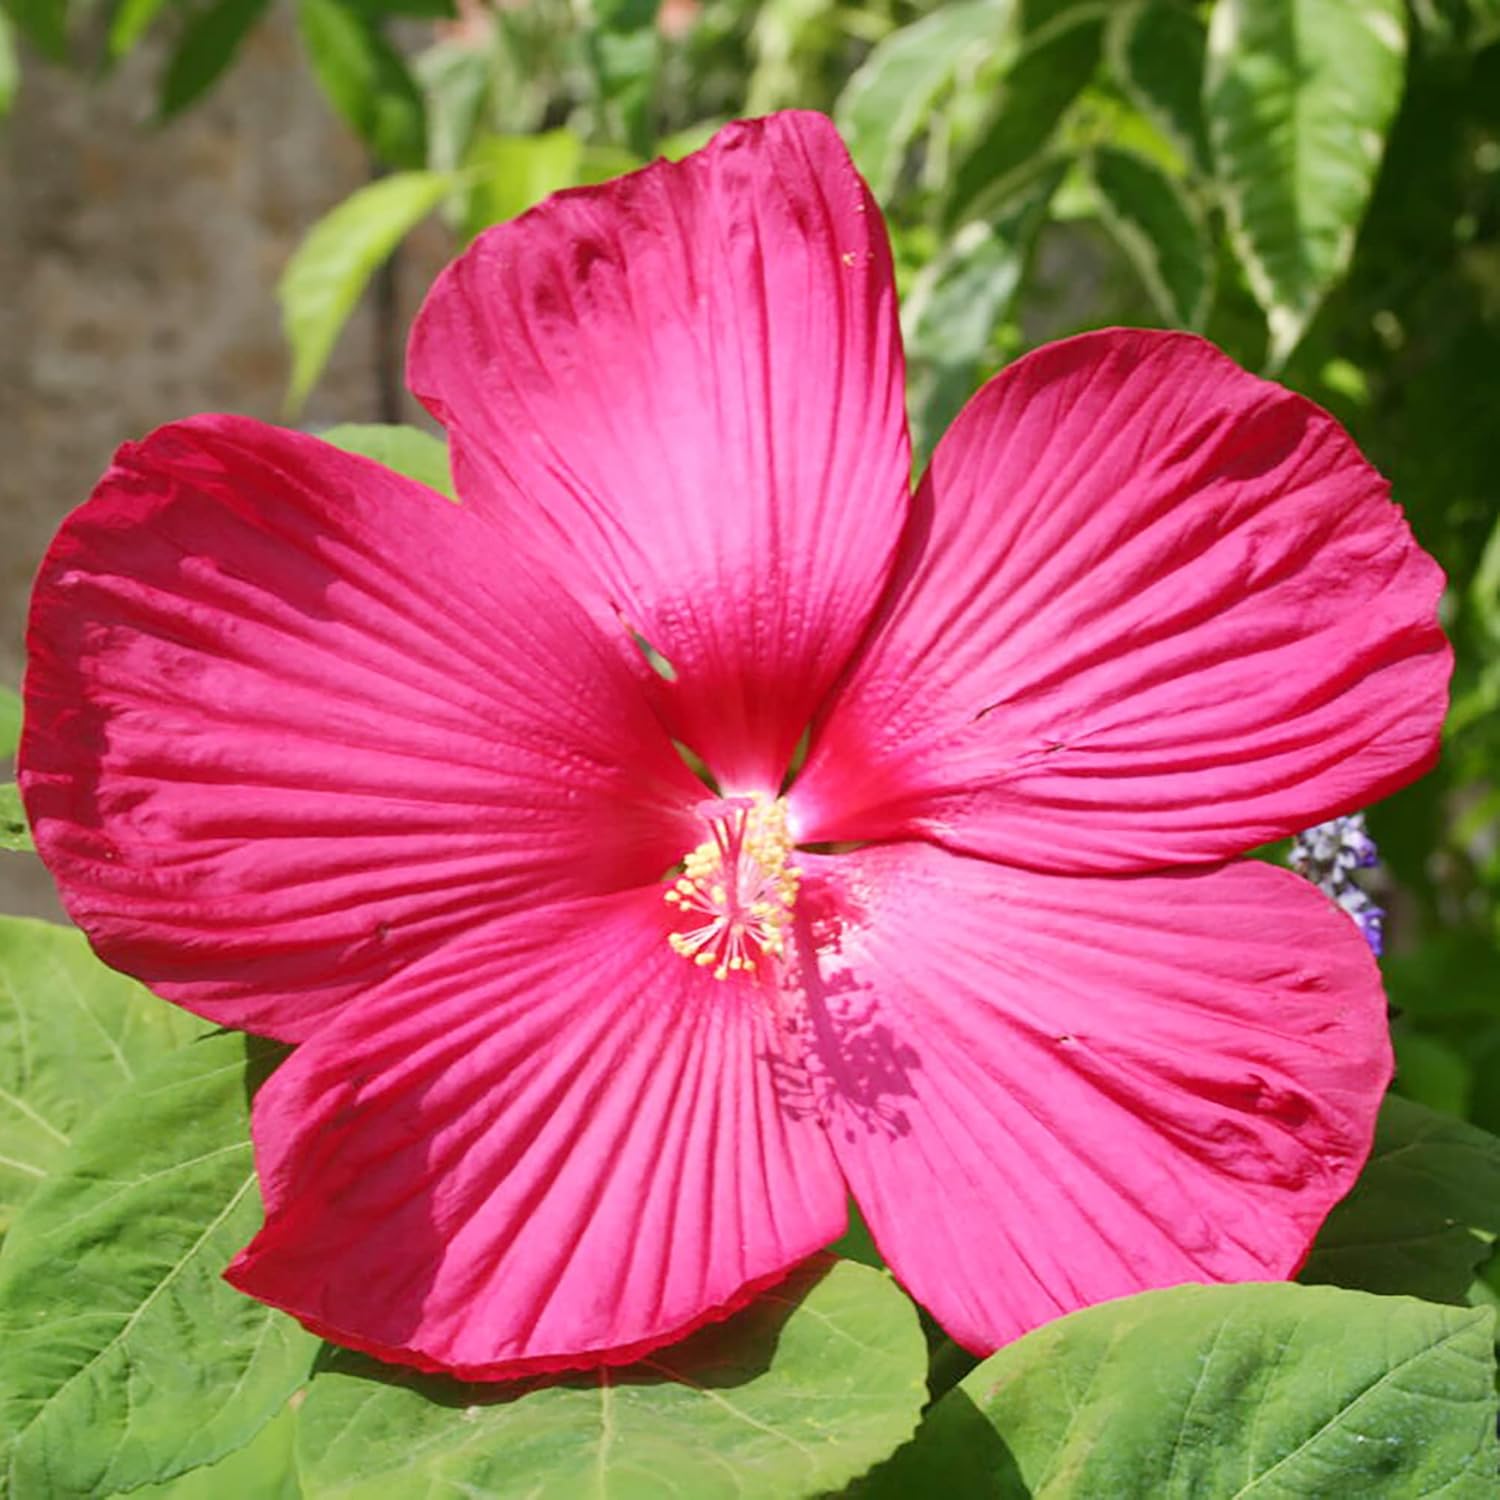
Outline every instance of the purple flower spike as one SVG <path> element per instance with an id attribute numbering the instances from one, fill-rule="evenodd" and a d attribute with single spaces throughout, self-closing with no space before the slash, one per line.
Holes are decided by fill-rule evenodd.
<path id="1" fill-rule="evenodd" d="M 1310 880 L 1352 917 L 1376 957 L 1382 955 L 1385 912 L 1354 878 L 1354 870 L 1375 867 L 1379 858 L 1378 849 L 1365 826 L 1363 813 L 1356 812 L 1315 826 L 1295 836 L 1289 858 L 1290 867 Z"/>

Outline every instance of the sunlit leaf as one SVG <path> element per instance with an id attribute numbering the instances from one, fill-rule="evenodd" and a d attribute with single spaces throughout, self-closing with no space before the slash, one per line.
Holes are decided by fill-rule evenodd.
<path id="1" fill-rule="evenodd" d="M 1403 85 L 1407 18 L 1402 0 L 1215 0 L 1209 32 L 1205 85 L 1205 111 L 1231 236 L 1254 294 L 1267 316 L 1272 364 L 1280 365 L 1295 347 L 1324 296 L 1346 271 Z"/>
<path id="2" fill-rule="evenodd" d="M 1202 171 L 1210 167 L 1210 155 L 1201 98 L 1206 44 L 1206 29 L 1192 9 L 1169 0 L 1139 0 L 1116 9 L 1106 32 L 1106 51 L 1114 78 L 1139 108 L 1174 141 L 1180 151 Z"/>
<path id="3" fill-rule="evenodd" d="M 911 368 L 909 401 L 914 444 L 919 454 L 928 453 L 976 387 L 997 328 L 1010 313 L 1048 206 L 1066 171 L 1065 160 L 1042 161 L 1032 177 L 992 219 L 966 224 L 919 276 L 903 308 L 903 327 Z"/>
<path id="4" fill-rule="evenodd" d="M 748 116 L 770 113 L 780 109 L 820 107 L 826 83 L 827 56 L 838 49 L 845 25 L 852 30 L 866 13 L 839 6 L 838 0 L 765 0 L 755 6 L 749 46 L 755 60 L 744 89 L 744 113 Z"/>
<path id="5" fill-rule="evenodd" d="M 1402 1293 L 1445 1302 L 1462 1303 L 1477 1266 L 1490 1255 L 1489 1237 L 1500 1235 L 1500 1139 L 1469 1124 L 1397 1096 L 1389 1096 L 1383 1105 L 1372 1156 L 1351 1193 L 1333 1210 L 1316 1241 L 1300 1279 L 1382 1293 Z"/>
<path id="6" fill-rule="evenodd" d="M 1207 316 L 1214 266 L 1214 250 L 1198 207 L 1179 184 L 1141 154 L 1101 146 L 1089 155 L 1089 168 L 1102 220 L 1134 266 L 1159 313 L 1169 325 L 1198 330 Z"/>
<path id="7" fill-rule="evenodd" d="M 320 374 L 337 338 L 373 273 L 411 229 L 436 208 L 452 187 L 453 179 L 446 173 L 413 172 L 393 174 L 353 193 L 314 226 L 290 260 L 278 287 L 284 330 L 292 351 L 293 367 L 288 396 L 288 408 L 298 409 Z"/>
<path id="8" fill-rule="evenodd" d="M 314 74 L 333 107 L 384 164 L 416 170 L 426 163 L 425 110 L 421 92 L 400 54 L 388 42 L 373 19 L 347 0 L 297 0 L 297 17 L 306 52 Z"/>
<path id="9" fill-rule="evenodd" d="M 584 146 L 577 134 L 567 128 L 527 136 L 484 135 L 473 143 L 467 159 L 472 176 L 465 232 L 473 235 L 490 225 L 513 218 L 554 192 L 580 182 Z"/>
<path id="10" fill-rule="evenodd" d="M 0 9 L 0 121 L 11 111 L 20 83 L 20 69 L 13 26 L 5 12 Z M 0 726 L 0 736 L 3 736 L 3 726 Z M 0 707 L 1 715 L 4 707 Z"/>
<path id="11" fill-rule="evenodd" d="M 111 15 L 106 42 L 106 55 L 112 62 L 122 58 L 134 48 L 161 12 L 172 4 L 172 0 L 121 0 Z"/>
<path id="12" fill-rule="evenodd" d="M 927 122 L 936 100 L 965 63 L 988 60 L 1007 37 L 1015 12 L 1012 0 L 962 0 L 942 7 L 881 41 L 850 79 L 835 105 L 835 120 L 853 156 L 877 197 L 887 198 L 897 182 L 908 148 Z"/>
<path id="13" fill-rule="evenodd" d="M 1018 181 L 1032 170 L 1037 156 L 1052 138 L 1068 109 L 1097 69 L 1102 43 L 1102 12 L 1094 6 L 1070 7 L 1026 37 L 1024 45 L 991 87 L 985 121 L 959 155 L 952 176 L 945 212 L 946 223 L 957 224 L 969 218 L 987 218 L 1014 193 Z"/>
<path id="14" fill-rule="evenodd" d="M 19 695 L 6 687 L 0 685 L 0 760 L 14 755 L 19 742 L 22 719 L 22 701 Z"/>
<path id="15" fill-rule="evenodd" d="M 170 118 L 200 98 L 228 68 L 246 37 L 265 12 L 270 0 L 216 0 L 205 9 L 193 13 L 188 21 L 167 64 L 160 89 L 158 112 L 162 119 Z"/>
<path id="16" fill-rule="evenodd" d="M 193 1470 L 176 1479 L 130 1491 L 131 1500 L 305 1500 L 298 1478 L 295 1451 L 295 1412 L 289 1408 L 273 1419 L 246 1445 L 213 1464 Z"/>
<path id="17" fill-rule="evenodd" d="M 821 1259 L 799 1271 L 744 1312 L 636 1365 L 541 1385 L 467 1385 L 422 1378 L 340 1352 L 318 1373 L 298 1414 L 299 1461 L 307 1500 L 388 1500 L 392 1495 L 463 1496 L 470 1500 L 508 1500 L 541 1495 L 659 1495 L 701 1500 L 812 1496 L 837 1488 L 894 1450 L 912 1433 L 925 1393 L 925 1349 L 914 1308 L 887 1276 L 862 1265 Z"/>
<path id="18" fill-rule="evenodd" d="M 57 1166 L 75 1133 L 91 1114 L 160 1058 L 203 1032 L 208 1024 L 157 999 L 133 981 L 105 966 L 93 955 L 81 933 L 66 927 L 15 917 L 0 917 L 0 1232 L 4 1232 L 20 1201 Z"/>
<path id="19" fill-rule="evenodd" d="M 0 850 L 12 852 L 31 852 L 34 848 L 18 787 L 13 783 L 0 782 Z"/>
<path id="20" fill-rule="evenodd" d="M 453 491 L 447 446 L 440 438 L 414 427 L 380 424 L 341 424 L 318 434 L 325 441 L 344 450 L 372 459 L 451 498 Z"/>
<path id="21" fill-rule="evenodd" d="M 174 1477 L 241 1448 L 280 1411 L 308 1374 L 316 1342 L 289 1318 L 233 1291 L 219 1273 L 259 1225 L 260 1213 L 248 1133 L 247 1046 L 253 1065 L 264 1068 L 272 1050 L 234 1034 L 201 1038 L 171 1054 L 116 1095 L 86 1122 L 64 1157 L 23 1203 L 0 1252 L 0 1432 L 14 1435 L 8 1454 L 0 1458 L 0 1491 L 17 1500 L 32 1496 L 105 1495 Z"/>
<path id="22" fill-rule="evenodd" d="M 1397 1500 L 1442 1494 L 1448 1500 L 1489 1500 L 1495 1494 L 1497 1448 L 1493 1313 L 1322 1287 L 1255 1284 L 1220 1287 L 1187 1286 L 1106 1303 L 1049 1324 L 986 1360 L 931 1409 L 915 1441 L 855 1491 L 865 1500 L 904 1500 L 912 1495 L 993 1497 L 997 1500 L 1076 1500 L 1080 1497 L 1148 1496 L 1155 1500 L 1313 1496 Z"/>

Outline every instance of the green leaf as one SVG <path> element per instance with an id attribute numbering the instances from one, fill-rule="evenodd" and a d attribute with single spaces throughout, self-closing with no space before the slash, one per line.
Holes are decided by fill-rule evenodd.
<path id="1" fill-rule="evenodd" d="M 1470 25 L 1466 38 L 1470 47 L 1476 51 L 1486 48 L 1500 40 L 1500 0 L 1469 0 L 1468 6 Z"/>
<path id="2" fill-rule="evenodd" d="M 286 405 L 292 412 L 299 408 L 325 365 L 334 343 L 373 273 L 411 229 L 437 207 L 454 183 L 449 173 L 395 173 L 354 192 L 315 225 L 294 254 L 278 285 L 284 330 L 293 353 L 293 368 Z"/>
<path id="3" fill-rule="evenodd" d="M 819 1257 L 738 1315 L 636 1365 L 533 1387 L 459 1384 L 397 1373 L 341 1351 L 318 1373 L 298 1414 L 299 1461 L 307 1500 L 388 1500 L 392 1495 L 459 1496 L 483 1500 L 542 1495 L 679 1496 L 702 1500 L 808 1496 L 841 1486 L 910 1437 L 924 1398 L 925 1352 L 915 1310 L 887 1275 L 859 1265 Z"/>
<path id="4" fill-rule="evenodd" d="M 1213 279 L 1214 249 L 1196 204 L 1172 178 L 1141 154 L 1101 146 L 1091 153 L 1087 163 L 1103 222 L 1134 266 L 1162 318 L 1172 326 L 1200 330 L 1207 317 Z"/>
<path id="5" fill-rule="evenodd" d="M 247 1053 L 253 1070 L 265 1071 L 276 1049 L 234 1034 L 217 1034 L 172 1053 L 91 1117 L 58 1167 L 27 1199 L 0 1252 L 0 1430 L 15 1436 L 0 1476 L 0 1491 L 17 1500 L 30 1496 L 103 1495 L 165 1480 L 223 1457 L 251 1440 L 307 1378 L 316 1342 L 288 1317 L 239 1294 L 220 1279 L 223 1267 L 259 1226 L 260 1212 L 248 1133 Z"/>
<path id="6" fill-rule="evenodd" d="M 111 61 L 118 61 L 134 48 L 160 13 L 171 4 L 173 0 L 121 0 L 111 16 L 106 42 L 106 56 Z"/>
<path id="7" fill-rule="evenodd" d="M 1083 6 L 1067 10 L 1031 35 L 997 83 L 983 123 L 958 158 L 944 217 L 949 225 L 988 216 L 1015 192 L 1017 182 L 1034 168 L 1035 160 L 1059 127 L 1065 112 L 1095 73 L 1102 45 L 1102 21 L 1099 7 Z"/>
<path id="8" fill-rule="evenodd" d="M 1391 1031 L 1396 1063 L 1395 1086 L 1402 1096 L 1433 1109 L 1462 1117 L 1470 1113 L 1474 1080 L 1467 1045 L 1456 1046 L 1441 1038 L 1417 1029 L 1403 1016 L 1393 1020 Z"/>
<path id="9" fill-rule="evenodd" d="M 66 61 L 68 50 L 69 7 L 66 0 L 3 0 L 3 6 L 18 30 L 34 48 L 53 61 Z"/>
<path id="10" fill-rule="evenodd" d="M 0 850 L 12 852 L 33 852 L 34 848 L 18 787 L 13 783 L 0 783 Z"/>
<path id="11" fill-rule="evenodd" d="M 1381 964 L 1390 1001 L 1403 1012 L 1427 1024 L 1451 1019 L 1474 1018 L 1500 1018 L 1500 955 L 1493 942 L 1471 933 L 1439 931 L 1409 951 L 1388 955 Z"/>
<path id="12" fill-rule="evenodd" d="M 1221 1287 L 1186 1286 L 1105 1303 L 1045 1326 L 989 1358 L 930 1410 L 916 1441 L 870 1477 L 860 1496 L 956 1495 L 1048 1500 L 1124 1496 L 1187 1500 L 1209 1497 L 1276 1500 L 1307 1496 L 1394 1500 L 1441 1494 L 1448 1500 L 1493 1500 L 1498 1462 L 1492 1313 L 1326 1288 L 1253 1284 Z"/>
<path id="13" fill-rule="evenodd" d="M 425 431 L 408 426 L 377 424 L 341 424 L 317 434 L 325 441 L 341 449 L 367 457 L 450 498 L 454 497 L 447 445 L 440 439 Z"/>
<path id="14" fill-rule="evenodd" d="M 101 1104 L 125 1088 L 148 1066 L 203 1032 L 208 1024 L 156 998 L 132 980 L 101 964 L 77 930 L 28 919 L 0 916 L 0 1233 L 4 1233 L 20 1201 L 57 1166 L 78 1129 Z"/>
<path id="15" fill-rule="evenodd" d="M 1068 168 L 1066 162 L 1055 159 L 1041 162 L 1034 176 L 992 220 L 972 222 L 959 231 L 917 279 L 903 309 L 903 328 L 911 370 L 909 397 L 914 444 L 919 454 L 928 453 L 975 389 L 987 363 L 997 329 L 1009 315 L 1051 200 Z"/>
<path id="16" fill-rule="evenodd" d="M 8 688 L 0 685 L 0 759 L 13 756 L 19 743 L 22 719 L 22 701 L 19 695 Z"/>
<path id="17" fill-rule="evenodd" d="M 656 20 L 660 0 L 593 0 L 588 10 L 591 23 L 584 32 L 584 53 L 591 72 L 601 122 L 612 139 L 637 154 L 648 154 L 652 144 L 651 113 L 660 60 L 661 42 Z"/>
<path id="18" fill-rule="evenodd" d="M 1205 87 L 1205 111 L 1233 245 L 1269 324 L 1271 364 L 1279 368 L 1294 349 L 1321 301 L 1347 268 L 1403 85 L 1407 25 L 1402 0 L 1216 0 L 1209 31 Z"/>
<path id="19" fill-rule="evenodd" d="M 1388 1096 L 1382 1108 L 1371 1158 L 1352 1191 L 1330 1214 L 1300 1275 L 1303 1282 L 1331 1284 L 1382 1293 L 1405 1293 L 1436 1301 L 1462 1303 L 1477 1267 L 1490 1253 L 1489 1237 L 1500 1235 L 1500 1139 L 1467 1123 L 1396 1096 Z"/>
<path id="20" fill-rule="evenodd" d="M 20 85 L 19 57 L 16 49 L 14 29 L 6 13 L 0 9 L 0 120 L 4 119 L 12 107 Z M 0 744 L 3 744 L 4 725 L 0 723 Z M 0 715 L 3 715 L 3 699 L 0 699 Z"/>
<path id="21" fill-rule="evenodd" d="M 213 1464 L 198 1468 L 176 1479 L 130 1491 L 131 1500 L 303 1500 L 303 1492 L 298 1479 L 295 1451 L 296 1417 L 293 1409 L 284 1409 L 246 1445 Z"/>
<path id="22" fill-rule="evenodd" d="M 420 89 L 400 55 L 389 45 L 375 21 L 344 0 L 297 0 L 298 23 L 313 73 L 335 109 L 383 163 L 399 168 L 420 169 L 426 162 L 425 107 Z"/>
<path id="23" fill-rule="evenodd" d="M 896 186 L 908 148 L 927 122 L 937 100 L 963 67 L 990 60 L 996 48 L 1007 38 L 1014 18 L 1014 0 L 964 0 L 943 6 L 882 40 L 848 81 L 835 106 L 835 120 L 855 160 L 877 197 L 885 201 Z"/>
<path id="24" fill-rule="evenodd" d="M 1203 113 L 1202 90 L 1206 44 L 1206 29 L 1192 10 L 1171 0 L 1139 0 L 1116 11 L 1107 27 L 1105 47 L 1111 73 L 1130 99 L 1176 144 L 1186 158 L 1202 171 L 1210 171 L 1211 159 Z"/>
<path id="25" fill-rule="evenodd" d="M 567 127 L 534 135 L 485 135 L 474 141 L 466 161 L 472 176 L 464 228 L 471 237 L 490 225 L 514 218 L 554 192 L 579 183 L 584 149 L 581 139 Z"/>
<path id="26" fill-rule="evenodd" d="M 240 46 L 268 6 L 269 0 L 219 0 L 191 16 L 165 68 L 158 104 L 159 119 L 169 119 L 202 96 L 230 65 Z"/>

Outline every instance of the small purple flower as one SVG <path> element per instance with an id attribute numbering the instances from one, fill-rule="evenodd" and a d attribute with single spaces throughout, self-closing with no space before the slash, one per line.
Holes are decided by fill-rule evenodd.
<path id="1" fill-rule="evenodd" d="M 1314 883 L 1353 919 L 1377 958 L 1383 951 L 1383 927 L 1386 913 L 1355 878 L 1354 871 L 1375 866 L 1380 855 L 1366 828 L 1362 811 L 1310 827 L 1294 838 L 1289 857 L 1290 867 Z"/>

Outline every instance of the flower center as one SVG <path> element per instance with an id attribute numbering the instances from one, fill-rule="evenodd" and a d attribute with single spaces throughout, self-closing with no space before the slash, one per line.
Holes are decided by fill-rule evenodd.
<path id="1" fill-rule="evenodd" d="M 779 956 L 784 950 L 784 935 L 791 922 L 801 871 L 788 862 L 793 848 L 784 801 L 754 794 L 718 799 L 702 807 L 712 835 L 686 856 L 682 874 L 665 893 L 665 901 L 698 924 L 667 935 L 673 951 L 702 967 L 711 968 L 715 979 L 724 980 L 731 973 L 754 973 L 761 958 Z"/>

